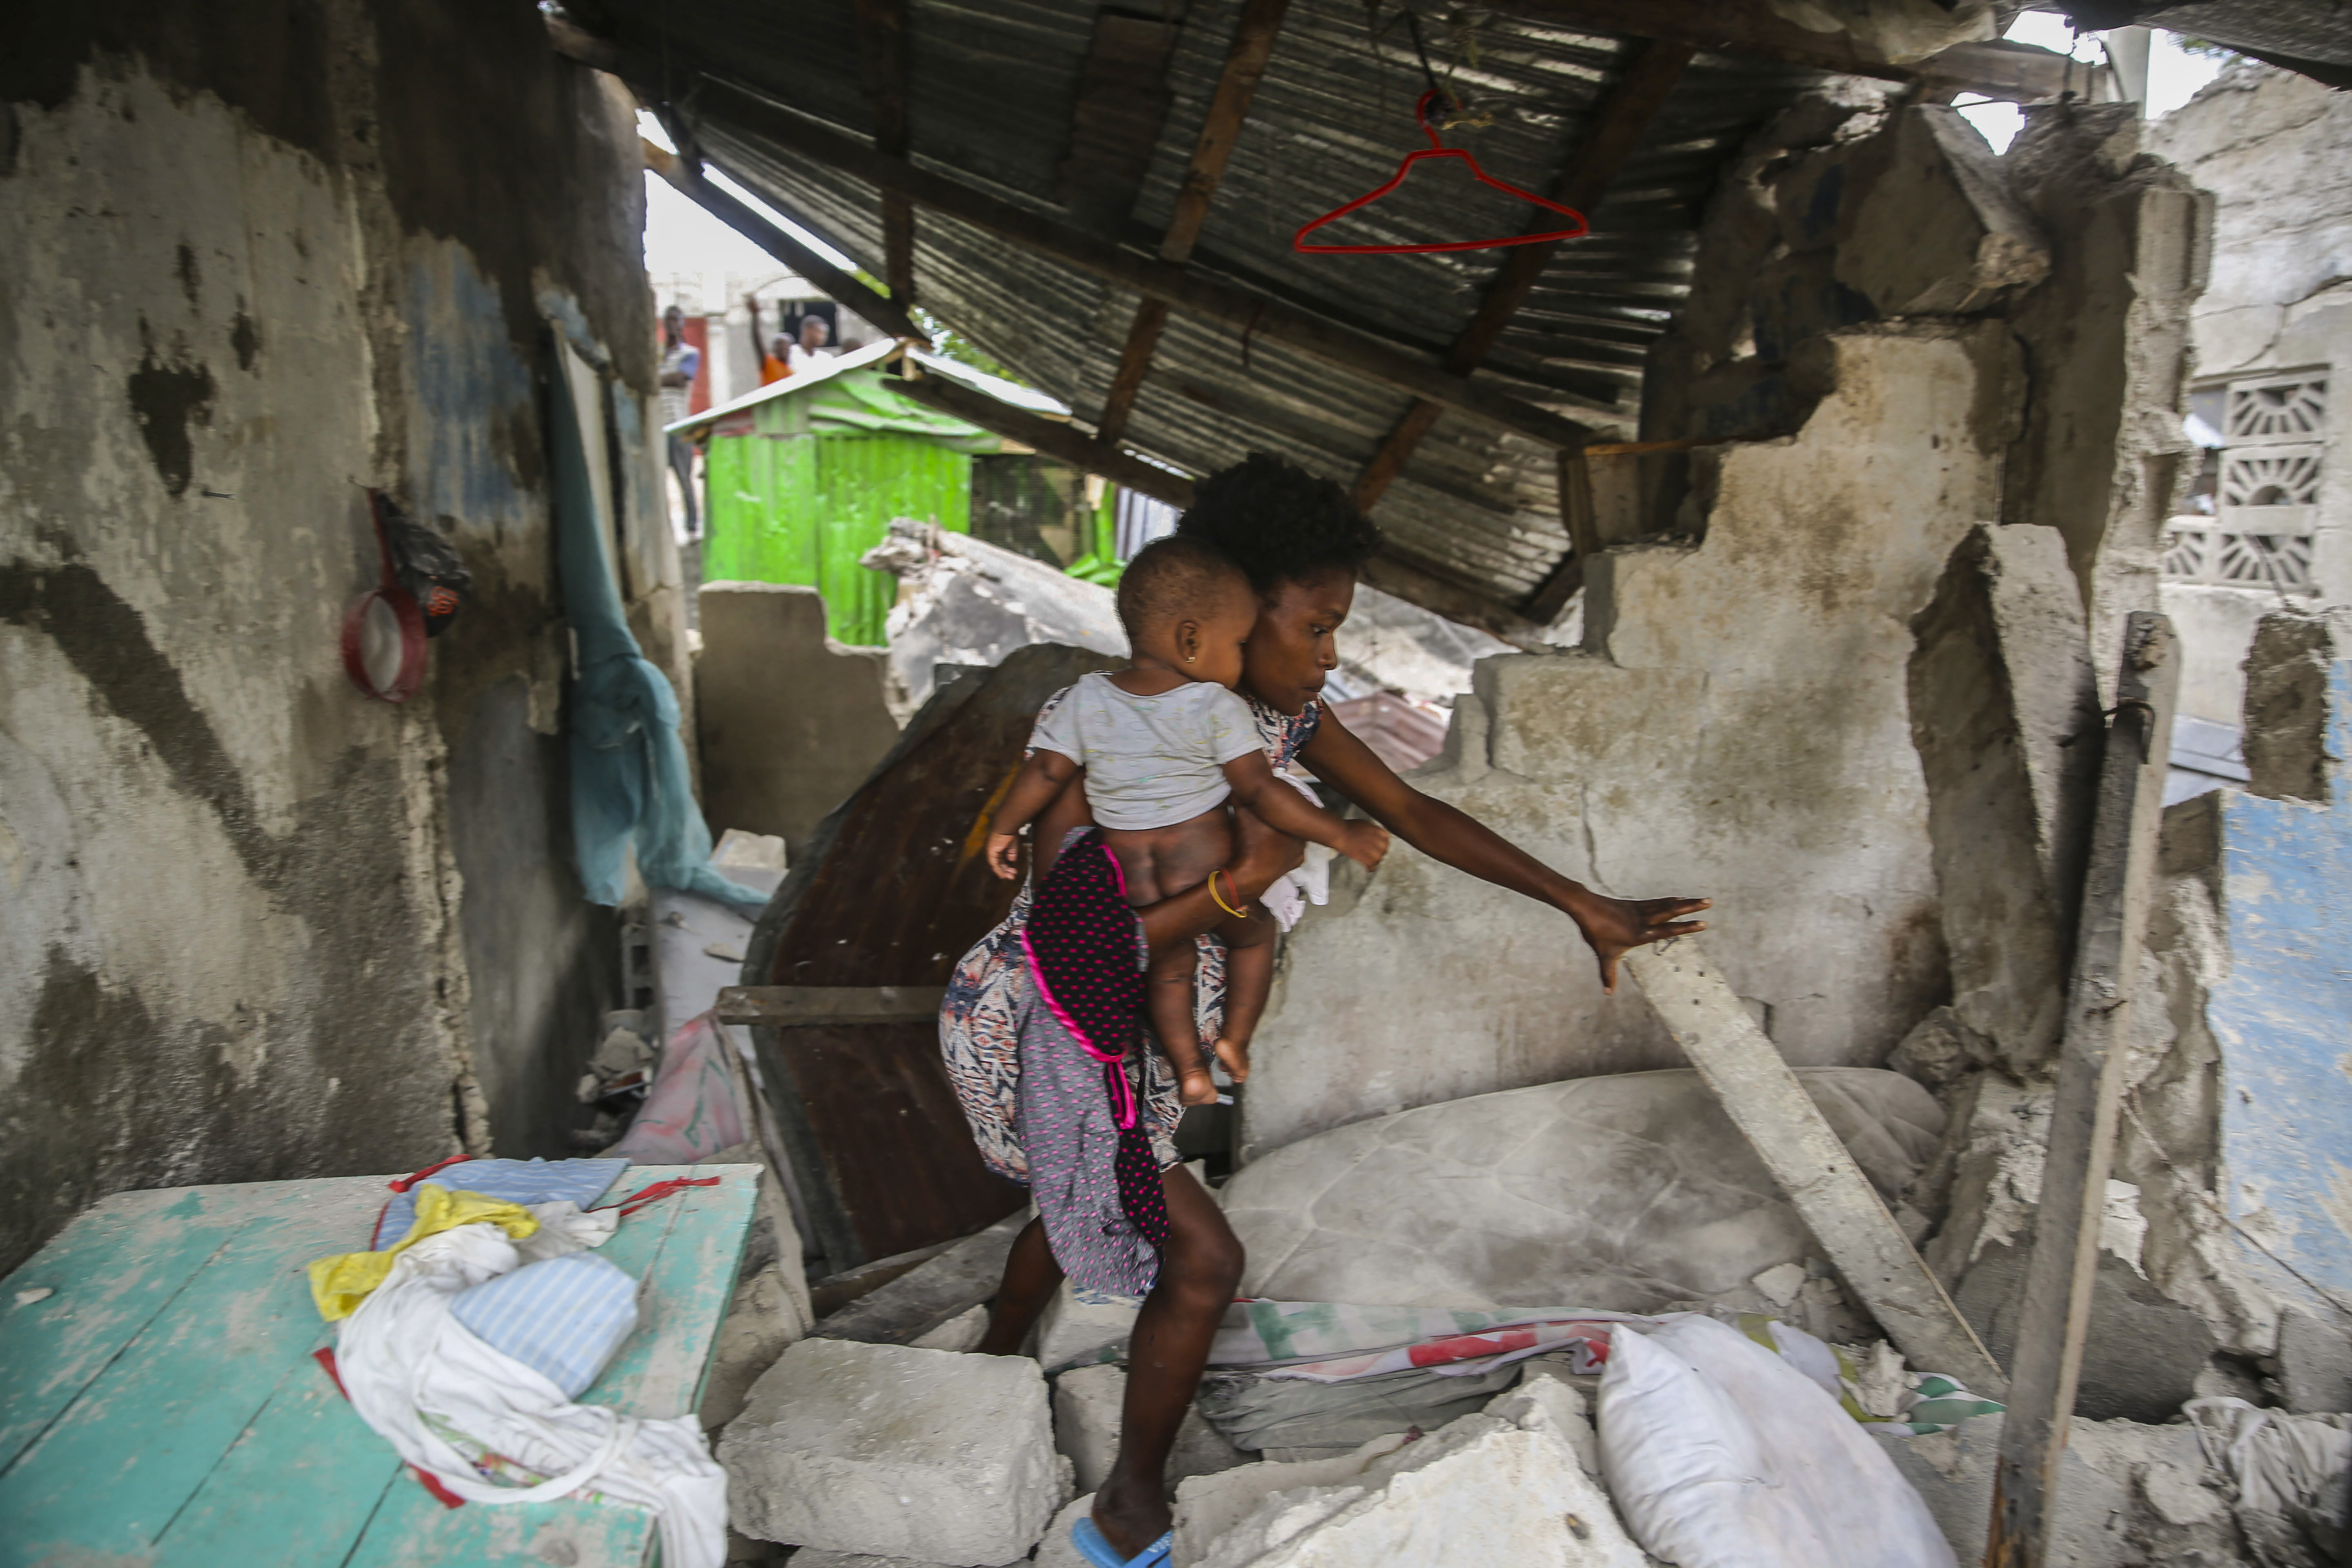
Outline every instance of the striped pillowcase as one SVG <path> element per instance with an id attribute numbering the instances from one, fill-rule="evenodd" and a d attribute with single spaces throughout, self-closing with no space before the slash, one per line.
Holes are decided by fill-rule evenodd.
<path id="1" fill-rule="evenodd" d="M 537 1261 L 456 1294 L 450 1307 L 457 1321 L 493 1348 L 544 1375 L 573 1401 L 590 1387 L 636 1325 L 638 1282 L 617 1266 L 593 1253 L 582 1252 Z"/>
<path id="2" fill-rule="evenodd" d="M 467 1191 L 528 1206 L 567 1199 L 584 1211 L 592 1207 L 629 1165 L 627 1159 L 513 1160 L 491 1158 L 469 1161 L 444 1168 L 425 1179 L 450 1191 Z M 402 1239 L 414 1224 L 416 1197 L 415 1189 L 393 1194 L 380 1219 L 373 1249 L 383 1250 Z"/>

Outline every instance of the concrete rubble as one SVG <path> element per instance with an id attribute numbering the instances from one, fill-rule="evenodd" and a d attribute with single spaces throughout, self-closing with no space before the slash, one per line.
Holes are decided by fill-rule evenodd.
<path id="1" fill-rule="evenodd" d="M 891 613 L 888 665 L 892 708 L 903 722 L 936 688 L 940 666 L 993 666 L 1015 647 L 1050 641 L 1118 655 L 1128 649 L 1110 589 L 1064 574 L 1045 563 L 984 540 L 899 519 L 889 539 L 865 556 L 865 564 L 900 578 L 900 599 Z M 1366 584 L 1359 587 L 1330 693 L 1336 700 L 1388 689 L 1418 701 L 1444 705 L 1470 687 L 1469 669 L 1480 658 L 1508 651 L 1508 645 L 1481 631 L 1445 619 Z M 1557 636 L 1571 639 L 1577 626 L 1566 623 Z"/>
<path id="2" fill-rule="evenodd" d="M 2071 1425 L 2056 1498 L 2052 1562 L 2074 1568 L 2134 1568 L 2142 1563 L 2229 1568 L 2255 1561 L 2243 1553 L 2227 1492 L 2207 1461 L 2195 1429 L 2188 1425 L 2152 1426 L 2078 1418 Z M 1993 1473 L 2004 1416 L 1979 1415 L 1942 1433 L 1907 1438 L 1878 1435 L 1879 1445 L 1922 1496 L 1959 1560 L 1965 1563 L 1981 1558 L 1991 1521 Z"/>
<path id="3" fill-rule="evenodd" d="M 1070 1369 L 1055 1381 L 1053 1401 L 1055 1440 L 1058 1450 L 1072 1461 L 1078 1489 L 1092 1493 L 1107 1478 L 1118 1451 L 1128 1373 L 1120 1365 L 1098 1364 Z M 1166 1472 L 1171 1485 L 1192 1476 L 1209 1475 L 1253 1462 L 1254 1456 L 1236 1448 L 1194 1408 L 1185 1414 Z"/>
<path id="4" fill-rule="evenodd" d="M 1505 1563 L 1518 1568 L 1639 1568 L 1648 1560 L 1626 1535 L 1601 1484 L 1580 1460 L 1576 1434 L 1585 1429 L 1581 1395 L 1563 1383 L 1544 1378 L 1496 1402 L 1492 1413 L 1470 1414 L 1423 1437 L 1375 1439 L 1348 1458 L 1296 1465 L 1261 1464 L 1185 1483 L 1179 1489 L 1176 1562 L 1203 1568 L 1347 1568 L 1371 1563 L 1426 1563 L 1437 1568 Z"/>
<path id="5" fill-rule="evenodd" d="M 986 1357 L 847 1341 L 808 1339 L 793 1345 L 752 1387 L 743 1412 L 724 1431 L 717 1453 L 728 1474 L 731 1522 L 746 1536 L 792 1544 L 973 1568 L 994 1568 L 1026 1556 L 1071 1492 L 1068 1463 L 1055 1451 L 1047 1385 L 1034 1363 L 1018 1357 Z"/>

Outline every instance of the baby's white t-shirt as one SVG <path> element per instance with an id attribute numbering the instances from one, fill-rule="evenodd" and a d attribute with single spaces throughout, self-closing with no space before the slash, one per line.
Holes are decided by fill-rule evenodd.
<path id="1" fill-rule="evenodd" d="M 1221 766 L 1265 746 L 1245 700 L 1214 682 L 1193 681 L 1156 696 L 1134 696 L 1120 689 L 1103 673 L 1083 676 L 1057 708 L 1039 721 L 1032 736 L 1032 746 L 1055 752 L 1087 768 L 1087 792 L 1097 823 L 1107 827 L 1134 831 L 1163 827 L 1201 816 L 1223 802 L 1231 793 Z"/>

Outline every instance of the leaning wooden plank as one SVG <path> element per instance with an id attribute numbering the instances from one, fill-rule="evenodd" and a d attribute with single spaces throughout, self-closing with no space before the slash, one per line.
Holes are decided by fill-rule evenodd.
<path id="1" fill-rule="evenodd" d="M 0 1560 L 45 1561 L 44 1542 L 56 1553 L 95 1562 L 111 1556 L 142 1560 L 264 1405 L 282 1374 L 313 1350 L 321 1326 L 300 1270 L 311 1258 L 362 1247 L 383 1195 L 381 1183 L 320 1180 L 203 1190 L 202 1203 L 239 1215 L 235 1233 L 215 1243 L 205 1263 L 0 1479 L 0 1532 L 9 1542 Z M 120 1267 L 137 1268 L 136 1256 L 124 1255 Z"/>
<path id="2" fill-rule="evenodd" d="M 1914 1366 L 1946 1373 L 1996 1399 L 2007 1381 L 1903 1234 L 1877 1194 L 1782 1058 L 1695 941 L 1685 938 L 1664 948 L 1638 948 L 1623 960 L 1653 1006 L 1853 1291 Z"/>
<path id="3" fill-rule="evenodd" d="M 2131 1024 L 2131 1007 L 2153 881 L 2180 662 L 2169 621 L 2149 611 L 2127 617 L 2115 715 L 2106 734 L 2042 1184 L 2013 1361 L 2014 1378 L 1996 1472 L 1988 1568 L 2041 1568 L 2048 1560 L 2048 1530 L 2084 1354 Z"/>
<path id="4" fill-rule="evenodd" d="M 731 1025 L 764 1025 L 773 1026 L 812 1026 L 914 1022 L 937 1018 L 944 995 L 944 986 L 881 986 L 866 987 L 786 986 L 739 986 L 721 989 L 716 1008 L 721 1023 Z"/>

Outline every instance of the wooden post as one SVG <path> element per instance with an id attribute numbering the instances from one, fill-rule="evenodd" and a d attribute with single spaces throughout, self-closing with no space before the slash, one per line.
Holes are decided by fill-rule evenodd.
<path id="1" fill-rule="evenodd" d="M 1634 950 L 1622 960 L 1647 998 L 1845 1280 L 1913 1365 L 1952 1376 L 1996 1399 L 2007 1381 L 1902 1232 L 1877 1194 L 1771 1041 L 1763 1033 L 1693 938 Z"/>
<path id="2" fill-rule="evenodd" d="M 2039 1209 L 2012 1363 L 2014 1375 L 1997 1468 L 1987 1568 L 2044 1568 L 2053 1502 L 2079 1377 L 2094 1287 L 2108 1173 L 2112 1163 L 2135 989 L 2153 879 L 2179 668 L 2177 640 L 2166 616 L 2137 611 L 2127 618 L 2114 716 L 2106 734 Z"/>

